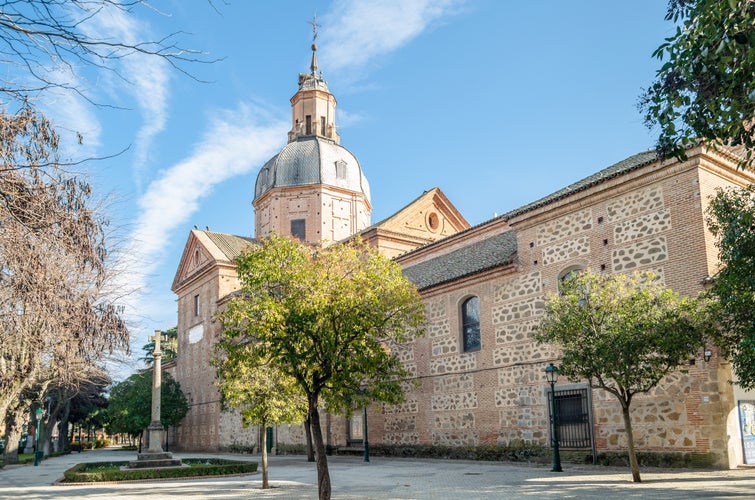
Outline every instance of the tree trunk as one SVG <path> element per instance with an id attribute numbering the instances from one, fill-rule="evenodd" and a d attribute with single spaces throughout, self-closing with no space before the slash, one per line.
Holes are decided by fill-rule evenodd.
<path id="1" fill-rule="evenodd" d="M 309 416 L 307 416 L 305 423 L 306 446 L 307 448 L 307 462 L 314 462 L 315 460 L 314 449 L 312 441 L 312 437 L 311 424 Z"/>
<path id="2" fill-rule="evenodd" d="M 44 456 L 47 457 L 53 452 L 52 437 L 52 429 L 48 428 L 48 425 L 43 427 L 44 432 L 43 437 L 39 438 L 42 445 L 42 451 L 44 452 Z"/>
<path id="3" fill-rule="evenodd" d="M 18 457 L 19 451 L 18 446 L 21 436 L 21 428 L 19 416 L 17 412 L 11 410 L 6 413 L 6 446 L 4 454 L 4 459 L 6 464 L 13 464 L 18 463 Z"/>
<path id="4" fill-rule="evenodd" d="M 269 489 L 268 472 L 268 464 L 267 441 L 267 423 L 263 422 L 261 426 L 261 435 L 262 433 L 261 442 L 262 470 L 262 489 Z"/>
<path id="5" fill-rule="evenodd" d="M 331 484 L 329 474 L 325 447 L 322 434 L 316 396 L 310 396 L 308 403 L 309 407 L 309 416 L 315 451 L 316 464 L 318 476 L 318 490 L 319 500 L 330 500 L 331 496 Z"/>
<path id="6" fill-rule="evenodd" d="M 58 429 L 58 452 L 64 453 L 70 451 L 70 442 L 68 434 L 70 409 L 70 401 L 69 399 L 63 407 Z"/>
<path id="7" fill-rule="evenodd" d="M 632 472 L 633 482 L 641 482 L 639 466 L 635 452 L 631 419 L 629 409 L 629 403 L 622 402 L 622 410 L 627 438 L 628 446 L 628 453 L 631 471 Z"/>

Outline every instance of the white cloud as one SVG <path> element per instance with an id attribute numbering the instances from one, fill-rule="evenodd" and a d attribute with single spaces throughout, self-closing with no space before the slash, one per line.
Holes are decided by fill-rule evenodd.
<path id="1" fill-rule="evenodd" d="M 336 113 L 338 128 L 340 129 L 347 128 L 354 125 L 359 123 L 365 120 L 365 116 L 360 113 L 353 113 L 343 109 L 344 108 L 337 108 Z"/>
<path id="2" fill-rule="evenodd" d="M 164 326 L 165 320 L 175 313 L 175 302 L 171 292 L 150 289 L 150 279 L 164 262 L 165 242 L 175 237 L 176 229 L 186 222 L 199 209 L 202 198 L 209 195 L 215 186 L 236 176 L 249 173 L 277 153 L 285 141 L 288 123 L 270 117 L 266 111 L 255 105 L 240 105 L 236 111 L 212 112 L 216 118 L 209 122 L 207 131 L 188 157 L 163 171 L 148 186 L 145 192 L 138 201 L 139 215 L 133 223 L 134 230 L 130 235 L 126 255 L 122 263 L 121 279 L 127 281 L 123 287 L 136 291 L 119 302 L 126 306 L 136 350 L 146 341 L 145 323 L 160 321 Z"/>
<path id="3" fill-rule="evenodd" d="M 244 105 L 236 112 L 220 112 L 220 117 L 213 120 L 200 143 L 195 145 L 192 155 L 166 170 L 150 184 L 139 202 L 140 213 L 134 225 L 136 229 L 132 236 L 135 252 L 139 255 L 144 274 L 148 273 L 159 263 L 164 242 L 179 225 L 186 222 L 199 207 L 199 201 L 210 193 L 214 186 L 235 176 L 247 173 L 274 155 L 281 148 L 288 126 L 284 121 L 274 121 L 256 106 Z M 263 116 L 263 122 L 256 121 L 255 116 Z"/>
<path id="4" fill-rule="evenodd" d="M 138 190 L 141 191 L 147 161 L 154 138 L 164 130 L 167 119 L 167 110 L 169 98 L 168 84 L 170 79 L 168 62 L 161 57 L 142 53 L 131 53 L 125 48 L 122 52 L 129 55 L 120 59 L 120 63 L 116 69 L 123 79 L 108 79 L 109 83 L 129 93 L 136 103 L 142 118 L 142 123 L 136 134 L 134 149 L 133 175 Z M 146 40 L 154 39 L 147 25 L 143 23 L 123 9 L 108 4 L 94 17 L 92 25 L 87 25 L 86 29 L 92 30 L 92 36 L 101 39 L 112 39 L 130 45 L 136 45 Z"/>
<path id="5" fill-rule="evenodd" d="M 331 71 L 338 71 L 346 68 L 361 69 L 376 58 L 392 52 L 405 45 L 424 31 L 434 22 L 457 12 L 466 0 L 336 0 L 330 13 L 325 16 L 318 54 L 323 62 L 321 66 Z"/>
<path id="6" fill-rule="evenodd" d="M 96 157 L 101 144 L 102 127 L 100 121 L 91 105 L 74 92 L 51 91 L 42 96 L 41 104 L 45 113 L 54 123 L 57 131 L 61 137 L 60 148 L 61 158 L 65 161 Z M 60 67 L 58 71 L 48 73 L 47 78 L 53 81 L 64 83 L 78 82 L 76 86 L 83 86 L 83 82 L 72 72 L 63 73 Z"/>
<path id="7" fill-rule="evenodd" d="M 133 90 L 143 121 L 142 125 L 137 133 L 135 145 L 134 173 L 138 189 L 141 189 L 142 178 L 154 137 L 164 130 L 167 117 L 168 87 L 168 65 L 164 60 L 149 56 L 140 55 L 129 58 L 125 65 L 130 76 L 133 80 L 134 86 Z"/>

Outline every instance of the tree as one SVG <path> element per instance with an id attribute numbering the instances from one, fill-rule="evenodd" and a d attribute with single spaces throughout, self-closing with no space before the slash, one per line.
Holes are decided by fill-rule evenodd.
<path id="1" fill-rule="evenodd" d="M 22 392 L 37 384 L 42 392 L 51 383 L 74 388 L 84 380 L 94 380 L 102 374 L 101 364 L 105 357 L 114 352 L 128 350 L 128 332 L 116 306 L 110 300 L 109 289 L 113 276 L 113 263 L 105 231 L 107 222 L 93 206 L 91 187 L 84 179 L 64 171 L 60 166 L 57 153 L 59 139 L 48 119 L 25 105 L 14 116 L 0 112 L 0 306 L 0 420 L 4 419 L 6 411 Z"/>
<path id="2" fill-rule="evenodd" d="M 414 286 L 402 276 L 400 267 L 360 241 L 323 247 L 310 246 L 275 235 L 236 259 L 241 289 L 220 316 L 225 342 L 248 345 L 248 355 L 252 365 L 260 365 L 265 361 L 285 375 L 294 379 L 307 400 L 307 412 L 313 436 L 318 474 L 318 491 L 320 499 L 329 499 L 332 493 L 318 409 L 322 402 L 328 411 L 346 413 L 371 401 L 398 402 L 403 398 L 401 383 L 408 374 L 390 349 L 397 343 L 407 342 L 422 333 L 421 326 L 424 321 L 424 307 Z"/>
<path id="3" fill-rule="evenodd" d="M 712 296 L 717 299 L 720 309 L 719 319 L 721 326 L 714 339 L 724 355 L 730 359 L 739 385 L 746 389 L 755 389 L 755 184 L 744 188 L 733 188 L 726 190 L 719 190 L 711 201 L 707 214 L 707 221 L 711 232 L 715 235 L 721 269 L 714 277 L 711 289 Z"/>
<path id="4" fill-rule="evenodd" d="M 105 394 L 112 381 L 108 377 L 92 381 L 87 381 L 79 385 L 75 392 L 71 392 L 71 388 L 63 387 L 56 387 L 49 391 L 53 408 L 52 415 L 57 415 L 58 419 L 52 419 L 58 421 L 58 450 L 65 451 L 70 450 L 69 425 L 84 422 L 90 414 L 106 408 L 108 402 Z"/>
<path id="5" fill-rule="evenodd" d="M 537 341 L 553 343 L 563 351 L 561 372 L 572 380 L 586 379 L 591 387 L 606 390 L 617 398 L 621 406 L 628 445 L 628 452 L 633 479 L 636 483 L 641 481 L 634 445 L 630 408 L 635 395 L 648 392 L 659 384 L 664 377 L 684 364 L 704 343 L 704 335 L 712 329 L 712 321 L 707 313 L 707 302 L 697 298 L 680 297 L 671 290 L 663 287 L 651 273 L 602 275 L 586 271 L 570 277 L 561 284 L 561 293 L 549 296 Z"/>
<path id="6" fill-rule="evenodd" d="M 151 420 L 152 370 L 146 370 L 132 375 L 124 381 L 114 386 L 111 390 L 108 407 L 108 428 L 110 432 L 128 434 L 132 436 L 139 436 L 149 425 Z M 162 375 L 160 421 L 165 428 L 178 426 L 188 412 L 188 402 L 177 381 L 165 371 Z"/>
<path id="7" fill-rule="evenodd" d="M 244 427 L 251 425 L 259 425 L 262 432 L 261 450 L 262 454 L 262 489 L 269 489 L 268 474 L 267 443 L 266 428 L 271 424 L 299 423 L 305 420 L 306 408 L 306 399 L 293 378 L 282 373 L 268 363 L 258 363 L 252 354 L 248 343 L 229 342 L 222 339 L 217 346 L 217 356 L 213 359 L 217 370 L 218 386 L 224 404 L 237 408 L 241 411 Z"/>
<path id="8" fill-rule="evenodd" d="M 176 358 L 177 354 L 178 337 L 177 326 L 175 326 L 162 332 L 161 348 L 162 356 L 162 362 L 170 361 Z M 151 340 L 142 347 L 144 354 L 139 360 L 142 361 L 149 367 L 153 366 L 154 360 L 153 356 L 155 345 L 155 340 Z"/>
<path id="9" fill-rule="evenodd" d="M 702 139 L 717 149 L 726 146 L 744 146 L 740 168 L 752 167 L 755 147 L 755 3 L 751 0 L 669 0 L 666 19 L 677 24 L 676 32 L 657 48 L 652 56 L 666 61 L 657 72 L 655 81 L 641 96 L 639 105 L 649 128 L 660 127 L 660 132 L 657 147 L 662 156 L 674 156 L 682 160 L 686 159 L 685 150 Z"/>
<path id="10" fill-rule="evenodd" d="M 143 12 L 162 15 L 147 2 L 140 0 L 26 0 L 22 2 L 6 0 L 0 2 L 0 55 L 7 69 L 0 81 L 0 92 L 10 99 L 22 102 L 50 90 L 73 92 L 89 100 L 78 81 L 81 76 L 74 73 L 86 68 L 104 70 L 126 80 L 127 76 L 120 76 L 117 64 L 130 56 L 154 57 L 164 61 L 185 74 L 184 63 L 205 62 L 200 52 L 179 46 L 176 42 L 178 31 L 153 41 L 114 37 L 113 25 L 123 22 L 120 18 L 141 8 Z"/>

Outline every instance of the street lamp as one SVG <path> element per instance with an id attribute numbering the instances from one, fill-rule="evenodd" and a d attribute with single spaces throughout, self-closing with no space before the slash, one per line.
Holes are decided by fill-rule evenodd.
<path id="1" fill-rule="evenodd" d="M 559 369 L 551 362 L 548 367 L 546 367 L 545 372 L 547 381 L 550 383 L 550 393 L 551 419 L 552 429 L 551 434 L 553 453 L 553 465 L 552 472 L 562 472 L 559 450 L 559 446 L 558 427 L 556 407 L 555 390 L 554 386 L 558 378 Z"/>
<path id="2" fill-rule="evenodd" d="M 38 466 L 43 457 L 44 453 L 40 448 L 39 444 L 40 436 L 40 428 L 43 415 L 43 411 L 42 408 L 37 408 L 35 411 L 36 420 L 35 439 L 35 451 L 34 466 Z"/>
<path id="3" fill-rule="evenodd" d="M 367 410 L 366 404 L 363 410 L 363 423 L 364 445 L 364 462 L 370 462 L 369 455 L 369 448 L 368 433 Z"/>

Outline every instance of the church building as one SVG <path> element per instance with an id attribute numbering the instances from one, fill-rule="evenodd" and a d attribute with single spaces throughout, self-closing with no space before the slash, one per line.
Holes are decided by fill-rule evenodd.
<path id="1" fill-rule="evenodd" d="M 654 152 L 638 153 L 543 198 L 472 227 L 438 188 L 427 190 L 387 219 L 371 223 L 372 200 L 368 180 L 356 156 L 341 145 L 335 118 L 336 100 L 319 72 L 314 44 L 310 72 L 298 76 L 298 90 L 291 99 L 292 115 L 287 145 L 260 169 L 254 187 L 255 238 L 198 230 L 191 230 L 171 288 L 178 297 L 178 357 L 170 368 L 190 400 L 190 412 L 170 439 L 173 450 L 247 450 L 259 445 L 259 428 L 243 429 L 238 412 L 222 410 L 210 359 L 221 329 L 214 316 L 239 285 L 233 261 L 242 251 L 273 232 L 313 243 L 335 243 L 358 235 L 403 266 L 405 276 L 417 286 L 426 305 L 426 335 L 399 348 L 396 354 L 417 381 L 400 405 L 374 405 L 368 410 L 370 444 L 468 446 L 525 442 L 549 445 L 549 392 L 543 370 L 559 360 L 556 349 L 533 341 L 546 300 L 567 273 L 586 268 L 607 273 L 652 270 L 667 286 L 682 294 L 697 294 L 717 271 L 717 250 L 703 218 L 710 197 L 718 187 L 743 186 L 755 180 L 751 173 L 736 170 L 737 155 L 698 147 L 689 151 L 687 161 L 658 160 Z M 637 451 L 698 454 L 711 465 L 734 467 L 755 462 L 755 438 L 741 422 L 754 416 L 755 395 L 729 383 L 733 372 L 713 348 L 711 357 L 701 352 L 680 371 L 668 376 L 655 390 L 636 399 L 632 411 Z M 555 387 L 561 444 L 565 448 L 606 451 L 627 449 L 620 407 L 612 395 L 561 379 Z M 323 417 L 326 445 L 360 446 L 364 437 L 361 414 L 348 421 L 340 414 Z M 305 439 L 301 425 L 275 428 L 274 443 L 301 444 Z"/>

